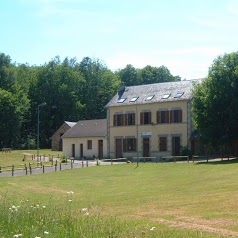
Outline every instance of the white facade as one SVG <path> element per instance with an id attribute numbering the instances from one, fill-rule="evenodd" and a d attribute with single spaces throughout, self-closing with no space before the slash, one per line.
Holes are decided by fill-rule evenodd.
<path id="1" fill-rule="evenodd" d="M 63 151 L 65 155 L 69 157 L 73 157 L 76 159 L 82 159 L 83 157 L 87 159 L 100 158 L 100 159 L 105 158 L 107 158 L 107 139 L 104 137 L 86 137 L 84 138 L 62 138 L 63 142 Z"/>

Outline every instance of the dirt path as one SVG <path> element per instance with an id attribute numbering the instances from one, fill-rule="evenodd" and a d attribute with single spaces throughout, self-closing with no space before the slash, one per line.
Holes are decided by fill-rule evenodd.
<path id="1" fill-rule="evenodd" d="M 232 231 L 227 229 L 219 228 L 215 228 L 204 224 L 200 224 L 189 222 L 185 222 L 173 220 L 157 219 L 151 219 L 155 222 L 159 222 L 159 223 L 168 225 L 172 227 L 183 228 L 190 229 L 207 232 L 214 233 L 225 236 L 238 237 L 238 232 Z"/>

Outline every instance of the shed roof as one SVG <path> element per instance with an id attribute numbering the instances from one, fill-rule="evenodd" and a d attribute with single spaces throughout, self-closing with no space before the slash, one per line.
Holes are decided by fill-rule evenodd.
<path id="1" fill-rule="evenodd" d="M 158 102 L 186 100 L 192 99 L 192 89 L 195 82 L 199 82 L 199 80 L 185 80 L 183 81 L 171 82 L 151 84 L 125 87 L 121 89 L 121 92 L 118 92 L 108 103 L 105 107 L 117 106 L 138 104 L 142 104 Z"/>
<path id="2" fill-rule="evenodd" d="M 86 120 L 78 121 L 76 125 L 68 130 L 61 138 L 73 138 L 92 137 L 102 137 L 106 136 L 107 132 L 107 120 L 105 119 L 97 119 L 95 120 Z"/>

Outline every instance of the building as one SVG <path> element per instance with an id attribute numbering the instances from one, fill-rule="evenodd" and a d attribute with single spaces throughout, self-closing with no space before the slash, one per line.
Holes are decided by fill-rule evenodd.
<path id="1" fill-rule="evenodd" d="M 175 155 L 180 155 L 181 146 L 191 148 L 191 143 L 190 139 L 193 131 L 191 109 L 193 81 L 180 81 L 176 82 L 161 83 L 145 85 L 125 87 L 121 87 L 119 91 L 109 102 L 106 106 L 107 110 L 108 130 L 108 155 L 112 158 L 116 158 L 125 157 L 129 158 L 136 157 L 159 157 Z"/>
<path id="2" fill-rule="evenodd" d="M 61 136 L 71 128 L 75 125 L 76 125 L 76 122 L 74 122 L 64 121 L 64 122 L 60 127 L 53 135 L 51 138 L 51 147 L 53 151 L 62 151 L 62 143 Z"/>
<path id="3" fill-rule="evenodd" d="M 63 150 L 66 156 L 71 157 L 78 159 L 86 158 L 87 159 L 100 158 L 98 159 L 107 158 L 107 119 L 99 119 L 97 120 L 88 120 L 78 121 L 76 125 L 70 129 L 61 137 L 63 142 Z"/>

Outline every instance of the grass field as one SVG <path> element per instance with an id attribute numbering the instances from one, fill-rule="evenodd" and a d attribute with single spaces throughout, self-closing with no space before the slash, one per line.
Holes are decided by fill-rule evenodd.
<path id="1" fill-rule="evenodd" d="M 84 232 L 85 236 L 80 237 L 215 237 L 238 236 L 238 185 L 237 160 L 221 162 L 211 162 L 207 164 L 177 163 L 139 164 L 139 168 L 134 164 L 91 167 L 30 176 L 1 178 L 0 187 L 0 194 L 1 202 L 6 205 L 1 207 L 6 210 L 12 205 L 21 204 L 25 211 L 33 204 L 37 204 L 50 206 L 55 211 L 68 211 L 69 203 L 75 218 L 70 222 L 70 226 L 80 219 L 81 209 L 87 207 L 90 212 L 86 224 Z M 91 232 L 92 224 L 97 224 L 98 221 L 103 229 L 108 232 L 107 228 L 112 227 L 116 234 L 102 233 L 93 235 L 87 234 L 86 230 Z M 0 237 L 12 237 L 16 229 L 8 225 L 12 236 L 0 233 Z M 7 214 L 2 211 L 0 215 L 0 229 L 2 220 L 7 219 Z M 67 235 L 62 236 L 58 234 L 47 237 L 67 237 Z M 55 234 L 52 226 L 46 228 Z M 71 234 L 70 237 L 78 237 L 77 234 Z M 75 194 L 67 194 L 71 190 Z M 60 222 L 62 218 L 57 218 Z M 94 228 L 94 232 L 99 230 Z M 151 227 L 155 227 L 152 232 Z M 72 229 L 77 230 L 76 226 Z"/>
<path id="2" fill-rule="evenodd" d="M 32 160 L 30 154 L 32 154 L 36 156 L 37 152 L 36 150 L 13 150 L 9 153 L 10 152 L 1 152 L 0 150 L 0 166 L 7 166 L 16 165 L 29 162 Z M 62 156 L 64 152 L 60 151 L 52 151 L 49 149 L 41 149 L 39 155 L 43 156 L 42 157 L 42 159 L 44 155 L 47 156 L 51 155 L 52 156 Z M 24 158 L 27 160 L 23 161 L 24 155 L 24 154 L 28 154 L 29 155 Z"/>

